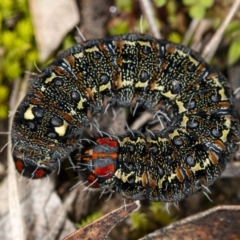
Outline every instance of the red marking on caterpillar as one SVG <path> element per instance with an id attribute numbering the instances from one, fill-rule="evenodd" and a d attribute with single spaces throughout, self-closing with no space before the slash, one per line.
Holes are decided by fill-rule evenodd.
<path id="1" fill-rule="evenodd" d="M 19 159 L 14 159 L 15 161 L 15 165 L 18 172 L 23 173 L 24 176 L 30 176 L 34 179 L 40 178 L 44 177 L 52 172 L 53 170 L 51 166 L 49 167 L 48 168 L 47 164 L 42 166 L 36 166 L 36 164 L 31 162 L 32 161 L 27 161 Z"/>
<path id="2" fill-rule="evenodd" d="M 91 186 L 92 187 L 100 187 L 101 183 L 102 183 L 107 179 L 113 176 L 116 169 L 116 162 L 118 155 L 118 144 L 116 140 L 105 137 L 104 138 L 100 138 L 96 140 L 96 145 L 92 148 L 86 149 L 83 154 L 82 159 L 87 167 L 89 172 L 87 185 Z"/>
<path id="3" fill-rule="evenodd" d="M 12 130 L 13 155 L 17 169 L 22 175 L 32 178 L 39 178 L 51 173 L 62 158 L 67 156 L 77 147 L 77 143 L 80 139 L 83 128 L 89 124 L 93 115 L 98 112 L 102 112 L 111 105 L 130 106 L 136 109 L 141 105 L 157 115 L 164 113 L 167 119 L 165 129 L 152 132 L 145 136 L 140 131 L 129 131 L 123 136 L 119 136 L 117 141 L 118 147 L 109 145 L 111 139 L 102 138 L 97 141 L 97 146 L 92 147 L 93 154 L 88 161 L 94 167 L 90 170 L 89 181 L 107 190 L 114 190 L 131 199 L 149 199 L 153 201 L 178 201 L 197 192 L 210 185 L 217 179 L 224 169 L 231 155 L 237 151 L 237 143 L 240 138 L 240 128 L 238 118 L 234 106 L 232 91 L 226 78 L 216 69 L 210 66 L 200 57 L 188 48 L 184 46 L 153 38 L 145 35 L 128 34 L 120 36 L 90 41 L 74 46 L 61 55 L 51 64 L 42 70 L 33 82 L 26 96 L 19 106 L 14 118 Z M 97 147 L 103 145 L 111 152 L 102 154 Z"/>

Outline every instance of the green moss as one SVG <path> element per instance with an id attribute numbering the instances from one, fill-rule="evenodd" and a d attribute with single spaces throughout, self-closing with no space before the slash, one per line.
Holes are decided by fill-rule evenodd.
<path id="1" fill-rule="evenodd" d="M 146 208 L 142 208 L 138 211 L 130 215 L 132 221 L 131 232 L 132 239 L 136 239 L 147 234 L 148 233 L 165 226 L 171 223 L 176 220 L 172 215 L 167 212 L 165 207 L 165 203 L 159 202 L 152 202 L 149 204 L 151 205 Z"/>
<path id="2" fill-rule="evenodd" d="M 82 228 L 96 220 L 104 215 L 101 211 L 97 211 L 95 212 L 87 217 L 87 218 L 80 223 L 78 224 L 76 224 L 76 226 L 78 229 Z"/>
<path id="3" fill-rule="evenodd" d="M 240 57 L 240 40 L 236 39 L 235 40 L 231 42 L 230 47 L 228 53 L 228 64 L 230 65 L 235 63 Z"/>
<path id="4" fill-rule="evenodd" d="M 14 80 L 23 76 L 25 71 L 34 71 L 34 62 L 38 62 L 38 53 L 34 39 L 33 27 L 31 21 L 27 0 L 17 0 L 13 1 L 5 0 L 0 0 L 0 29 L 1 31 L 0 46 L 0 104 L 1 106 L 0 119 L 7 117 L 8 107 L 8 99 L 10 91 L 9 87 Z"/>
<path id="5" fill-rule="evenodd" d="M 211 7 L 213 6 L 214 2 L 213 0 L 183 0 L 183 4 L 188 8 L 189 14 L 192 18 L 201 19 L 203 19 L 204 18 L 206 14 L 206 10 Z"/>
<path id="6" fill-rule="evenodd" d="M 128 12 L 131 12 L 132 8 L 132 1 L 126 0 L 116 0 L 115 3 L 116 3 L 116 7 L 120 10 L 130 13 Z"/>
<path id="7" fill-rule="evenodd" d="M 154 4 L 155 3 L 157 7 L 161 7 L 165 5 L 167 2 L 167 0 L 154 0 Z"/>
<path id="8" fill-rule="evenodd" d="M 179 43 L 179 45 L 182 41 L 182 38 L 180 34 L 178 32 L 174 31 L 172 32 L 168 35 L 168 36 L 167 40 L 175 43 Z"/>
<path id="9" fill-rule="evenodd" d="M 127 21 L 122 20 L 121 21 L 117 21 L 114 26 L 114 28 L 113 26 L 110 30 L 109 28 L 109 34 L 112 35 L 116 35 L 128 33 L 129 26 L 129 22 L 126 20 Z"/>
<path id="10" fill-rule="evenodd" d="M 150 211 L 152 212 L 154 221 L 164 226 L 169 224 L 171 223 L 175 220 L 172 215 L 167 212 L 164 205 L 165 205 L 165 203 L 159 202 L 151 202 Z"/>
<path id="11" fill-rule="evenodd" d="M 142 229 L 140 230 L 145 232 L 149 227 L 149 222 L 147 217 L 145 213 L 135 212 L 137 213 L 132 213 L 130 216 L 132 220 L 132 224 L 131 228 L 132 232 L 134 230 Z"/>
<path id="12" fill-rule="evenodd" d="M 228 26 L 225 34 L 225 38 L 230 44 L 228 51 L 227 58 L 228 65 L 230 65 L 236 63 L 240 58 L 240 24 L 238 20 L 233 20 Z"/>
<path id="13" fill-rule="evenodd" d="M 8 108 L 6 104 L 0 104 L 0 119 L 4 119 L 8 117 Z"/>

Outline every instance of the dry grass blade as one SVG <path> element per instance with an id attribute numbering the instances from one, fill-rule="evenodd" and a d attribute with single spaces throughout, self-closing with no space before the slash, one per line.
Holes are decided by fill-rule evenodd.
<path id="1" fill-rule="evenodd" d="M 139 201 L 135 201 L 135 202 L 125 205 L 120 208 L 109 213 L 83 228 L 68 236 L 63 240 L 67 240 L 88 239 L 96 239 L 94 240 L 106 239 L 106 238 L 110 231 L 117 223 L 121 221 L 125 218 L 131 213 L 138 210 L 140 206 L 140 202 Z"/>
<path id="2" fill-rule="evenodd" d="M 149 121 L 153 119 L 153 115 L 149 112 L 144 112 L 141 116 L 137 118 L 135 122 L 131 125 L 131 129 L 136 130 L 140 129 L 141 127 Z"/>
<path id="3" fill-rule="evenodd" d="M 24 233 L 23 222 L 21 216 L 22 216 L 19 202 L 18 189 L 17 183 L 15 166 L 14 165 L 11 152 L 12 152 L 12 144 L 10 143 L 8 146 L 8 175 L 7 179 L 8 183 L 8 199 L 10 219 L 10 224 L 12 239 L 17 239 L 21 240 L 25 239 L 24 237 Z M 20 100 L 17 96 L 17 94 L 19 86 L 19 81 L 15 81 L 14 84 L 13 91 L 11 95 L 10 102 L 10 109 L 11 113 L 16 111 L 16 105 L 13 103 L 16 103 L 16 99 L 18 99 L 17 102 Z M 12 122 L 14 114 L 10 114 L 12 115 L 9 118 L 9 132 L 11 131 Z M 9 133 L 8 137 L 8 142 L 11 142 L 11 135 Z"/>
<path id="4" fill-rule="evenodd" d="M 227 14 L 225 19 L 220 26 L 214 35 L 211 40 L 205 48 L 202 54 L 203 58 L 205 58 L 205 60 L 209 62 L 215 53 L 216 50 L 222 38 L 223 34 L 231 20 L 239 8 L 240 4 L 240 0 L 235 0 L 228 14 Z"/>
<path id="5" fill-rule="evenodd" d="M 207 19 L 201 19 L 196 26 L 195 31 L 193 33 L 190 47 L 194 50 L 198 52 L 200 52 L 202 48 L 203 48 L 205 44 L 204 43 L 204 37 L 203 39 L 204 34 L 212 28 L 212 24 L 213 24 L 211 20 Z"/>
<path id="6" fill-rule="evenodd" d="M 191 23 L 186 33 L 182 42 L 183 45 L 188 45 L 190 41 L 190 40 L 197 28 L 200 22 L 200 20 L 198 19 L 193 19 L 191 22 Z"/>
<path id="7" fill-rule="evenodd" d="M 154 15 L 153 9 L 150 1 L 148 0 L 139 0 L 142 11 L 148 22 L 149 26 L 150 29 L 154 37 L 159 38 L 161 38 L 161 36 L 159 32 L 159 30 L 156 24 L 155 19 L 156 19 Z"/>

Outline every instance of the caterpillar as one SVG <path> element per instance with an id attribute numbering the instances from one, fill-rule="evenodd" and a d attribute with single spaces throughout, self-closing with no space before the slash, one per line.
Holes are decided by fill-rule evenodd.
<path id="1" fill-rule="evenodd" d="M 237 143 L 240 138 L 240 127 L 237 114 L 234 108 L 234 100 L 230 86 L 226 78 L 216 69 L 208 64 L 197 54 L 187 47 L 151 37 L 146 35 L 134 34 L 127 34 L 102 39 L 87 41 L 82 44 L 78 44 L 66 51 L 38 74 L 32 83 L 27 94 L 19 106 L 13 120 L 12 133 L 13 157 L 17 170 L 24 176 L 35 179 L 40 178 L 52 173 L 61 159 L 69 155 L 76 147 L 84 127 L 90 124 L 92 117 L 112 105 L 137 107 L 142 106 L 156 114 L 164 112 L 169 120 L 166 127 L 162 130 L 156 130 L 144 135 L 139 131 L 128 130 L 126 134 L 115 139 L 107 137 L 99 138 L 94 146 L 90 146 L 84 153 L 83 160 L 89 167 L 89 183 L 98 185 L 103 189 L 115 191 L 130 199 L 148 199 L 152 201 L 179 201 L 211 185 L 221 174 L 230 158 L 237 150 Z"/>

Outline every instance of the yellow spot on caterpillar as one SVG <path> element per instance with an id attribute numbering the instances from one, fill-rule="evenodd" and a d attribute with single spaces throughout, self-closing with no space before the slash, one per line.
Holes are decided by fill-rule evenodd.
<path id="1" fill-rule="evenodd" d="M 225 92 L 224 88 L 223 88 L 219 90 L 219 93 L 221 97 L 221 101 L 227 100 L 227 95 L 226 97 Z"/>
<path id="2" fill-rule="evenodd" d="M 225 93 L 224 87 L 222 85 L 219 80 L 219 76 L 216 74 L 213 73 L 209 75 L 207 79 L 209 81 L 213 81 L 213 86 L 216 87 L 216 90 L 218 86 L 219 87 L 221 88 L 218 92 L 221 97 L 221 101 L 227 101 L 228 99 Z"/>
<path id="3" fill-rule="evenodd" d="M 228 141 L 227 140 L 227 137 L 229 133 L 231 126 L 231 121 L 229 117 L 225 117 L 225 121 L 226 120 L 224 124 L 225 127 L 226 125 L 227 129 L 222 131 L 222 135 L 220 139 L 224 142 Z"/>
<path id="4" fill-rule="evenodd" d="M 124 43 L 122 44 L 126 45 L 135 46 L 136 44 L 136 42 L 135 41 L 131 42 L 133 41 L 128 41 L 126 40 L 122 42 Z"/>
<path id="5" fill-rule="evenodd" d="M 203 170 L 207 169 L 208 166 L 211 165 L 210 159 L 209 158 L 205 158 L 207 159 L 203 160 L 203 165 L 201 168 L 200 163 L 195 163 L 197 164 L 193 167 L 191 167 L 191 170 L 194 172 L 201 170 Z"/>
<path id="6" fill-rule="evenodd" d="M 129 78 L 122 81 L 122 86 L 132 86 L 133 84 L 133 80 Z"/>
<path id="7" fill-rule="evenodd" d="M 81 98 L 79 102 L 78 103 L 77 108 L 79 109 L 83 109 L 84 108 L 83 103 L 87 101 L 85 98 Z"/>
<path id="8" fill-rule="evenodd" d="M 32 109 L 34 106 L 35 105 L 30 105 L 29 108 L 28 107 L 24 114 L 24 119 L 29 120 L 33 120 L 35 117 L 32 111 Z"/>
<path id="9" fill-rule="evenodd" d="M 70 113 L 72 114 L 70 115 L 76 115 L 77 114 L 75 110 L 71 109 Z"/>
<path id="10" fill-rule="evenodd" d="M 170 99 L 174 99 L 178 94 L 172 94 L 171 91 L 169 91 L 165 93 L 162 92 L 162 95 Z"/>
<path id="11" fill-rule="evenodd" d="M 136 176 L 135 179 L 135 183 L 142 182 L 142 177 Z"/>
<path id="12" fill-rule="evenodd" d="M 150 90 L 156 90 L 163 91 L 164 90 L 164 86 L 160 85 L 159 86 L 155 85 L 156 86 L 152 89 Z"/>
<path id="13" fill-rule="evenodd" d="M 115 173 L 114 175 L 119 179 L 121 179 L 125 184 L 127 182 L 129 177 L 135 173 L 133 171 L 127 174 L 127 173 L 122 172 L 121 168 L 120 170 L 119 168 Z"/>
<path id="14" fill-rule="evenodd" d="M 191 167 L 191 170 L 194 172 L 204 169 L 204 167 L 201 167 L 199 163 L 196 163 L 194 167 Z"/>
<path id="15" fill-rule="evenodd" d="M 151 45 L 149 41 L 144 42 L 146 41 L 138 41 L 138 44 L 142 46 L 146 46 L 151 47 Z"/>
<path id="16" fill-rule="evenodd" d="M 169 134 L 169 137 L 172 139 L 177 136 L 179 136 L 179 133 L 177 129 L 176 128 L 172 134 Z"/>
<path id="17" fill-rule="evenodd" d="M 125 145 L 123 144 L 130 143 L 134 145 L 136 145 L 138 143 L 145 143 L 144 139 L 143 139 L 139 137 L 138 136 L 137 140 L 132 140 L 128 137 L 126 137 L 121 141 L 119 141 L 119 145 L 122 147 Z"/>
<path id="18" fill-rule="evenodd" d="M 58 127 L 54 127 L 56 134 L 57 132 L 59 136 L 64 136 L 66 132 L 67 126 L 68 128 L 68 124 L 64 119 L 63 125 Z"/>
<path id="19" fill-rule="evenodd" d="M 100 52 L 98 48 L 95 46 L 90 48 L 85 49 L 86 52 L 96 52 L 94 51 Z"/>
<path id="20" fill-rule="evenodd" d="M 53 72 L 49 78 L 46 78 L 45 83 L 49 83 L 53 81 L 52 80 L 56 77 L 58 76 Z"/>
<path id="21" fill-rule="evenodd" d="M 195 67 L 196 66 L 200 63 L 199 62 L 190 56 L 189 55 L 189 59 L 193 64 L 194 62 Z"/>
<path id="22" fill-rule="evenodd" d="M 188 110 L 183 106 L 183 102 L 176 100 L 176 104 L 177 104 L 179 110 L 179 114 L 186 111 Z"/>
<path id="23" fill-rule="evenodd" d="M 93 94 L 94 93 L 97 93 L 98 92 L 96 88 L 96 87 L 95 85 L 92 89 Z"/>
<path id="24" fill-rule="evenodd" d="M 187 123 L 189 120 L 189 118 L 185 115 L 183 115 L 183 120 L 182 118 L 181 126 L 186 128 L 187 124 Z"/>
<path id="25" fill-rule="evenodd" d="M 46 88 L 43 86 L 41 88 L 41 92 L 44 92 Z"/>
<path id="26" fill-rule="evenodd" d="M 81 58 L 84 56 L 83 52 L 79 52 L 79 53 L 74 54 L 74 56 L 76 59 Z"/>
<path id="27" fill-rule="evenodd" d="M 175 52 L 179 54 L 179 55 L 184 57 L 189 56 L 181 50 L 176 49 Z"/>
<path id="28" fill-rule="evenodd" d="M 107 89 L 111 89 L 111 84 L 109 81 L 108 83 L 104 85 L 100 85 L 100 89 L 99 87 L 100 92 L 101 92 Z"/>
<path id="29" fill-rule="evenodd" d="M 142 87 L 143 88 L 148 86 L 148 81 L 144 82 L 138 81 L 135 85 L 135 87 Z"/>
<path id="30" fill-rule="evenodd" d="M 176 178 L 174 177 L 177 177 L 177 174 L 172 173 L 168 178 L 168 181 L 170 184 L 172 180 Z"/>
<path id="31" fill-rule="evenodd" d="M 164 177 L 160 179 L 157 184 L 159 188 L 162 188 L 163 186 L 163 181 L 166 179 Z"/>

